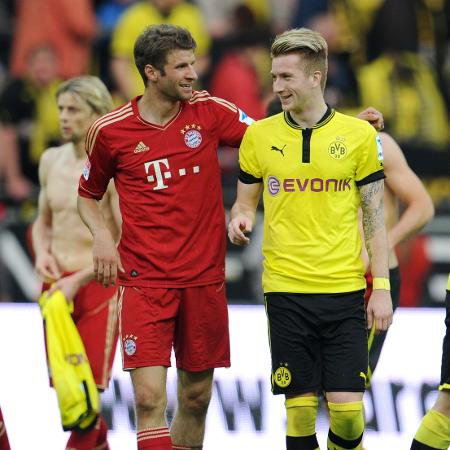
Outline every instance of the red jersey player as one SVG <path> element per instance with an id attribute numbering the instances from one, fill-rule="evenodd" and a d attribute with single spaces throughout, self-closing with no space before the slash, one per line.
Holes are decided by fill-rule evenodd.
<path id="1" fill-rule="evenodd" d="M 192 91 L 197 77 L 194 67 L 195 41 L 185 29 L 168 25 L 148 27 L 138 38 L 135 45 L 135 61 L 146 85 L 144 94 L 95 122 L 88 133 L 86 144 L 89 160 L 80 179 L 79 192 L 79 212 L 94 237 L 94 265 L 98 280 L 107 285 L 115 283 L 118 267 L 121 290 L 119 305 L 120 335 L 124 370 L 130 370 L 135 393 L 138 449 L 201 449 L 203 440 L 206 414 L 211 395 L 214 367 L 228 367 L 230 363 L 227 308 L 224 283 L 225 237 L 225 220 L 217 149 L 220 144 L 237 147 L 251 119 L 235 106 L 224 100 L 211 97 L 204 91 Z M 110 178 L 114 178 L 123 220 L 119 257 L 113 240 L 102 219 L 97 203 L 107 188 Z M 165 384 L 172 346 L 175 351 L 178 373 L 178 408 L 169 433 L 165 419 L 166 393 Z"/>

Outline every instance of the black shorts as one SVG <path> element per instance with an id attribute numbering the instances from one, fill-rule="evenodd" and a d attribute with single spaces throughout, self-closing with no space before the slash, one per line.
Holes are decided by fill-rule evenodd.
<path id="1" fill-rule="evenodd" d="M 442 359 L 441 372 L 440 389 L 450 391 L 450 291 L 447 289 L 446 300 L 446 317 L 445 321 L 446 327 L 446 333 L 443 342 L 443 348 Z"/>
<path id="2" fill-rule="evenodd" d="M 374 371 L 378 362 L 387 333 L 388 332 L 381 332 L 377 335 L 375 335 L 373 340 L 369 348 L 369 367 L 367 380 L 366 387 L 370 386 L 371 379 Z M 398 267 L 389 270 L 390 283 L 391 287 L 391 295 L 393 307 L 393 311 L 395 311 L 399 304 L 401 282 L 400 271 Z"/>
<path id="3" fill-rule="evenodd" d="M 368 365 L 367 334 L 363 290 L 354 292 L 334 294 L 265 293 L 265 301 L 272 361 L 272 393 L 277 394 L 299 394 L 309 392 L 330 392 L 334 391 L 351 392 L 364 392 Z"/>

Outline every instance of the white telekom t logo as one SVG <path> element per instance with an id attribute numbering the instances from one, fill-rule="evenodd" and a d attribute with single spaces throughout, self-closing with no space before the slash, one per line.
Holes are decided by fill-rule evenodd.
<path id="1" fill-rule="evenodd" d="M 161 169 L 161 165 L 164 165 L 166 169 L 170 169 L 169 168 L 168 158 L 161 159 L 147 162 L 144 164 L 147 175 L 147 180 L 152 184 L 155 180 L 156 175 L 156 187 L 152 188 L 154 190 L 168 189 L 168 186 L 164 184 L 164 179 L 167 179 L 171 178 L 171 172 L 169 171 L 162 173 Z M 155 175 L 149 175 L 149 170 L 150 166 L 153 166 Z"/>

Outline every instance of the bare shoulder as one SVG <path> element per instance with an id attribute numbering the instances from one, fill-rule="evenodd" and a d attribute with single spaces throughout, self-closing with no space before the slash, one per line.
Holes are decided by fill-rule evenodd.
<path id="1" fill-rule="evenodd" d="M 379 133 L 380 138 L 383 148 L 383 153 L 385 157 L 387 155 L 389 157 L 393 156 L 396 157 L 401 156 L 403 159 L 404 157 L 403 153 L 399 145 L 394 139 L 393 137 L 388 134 L 384 132 L 380 132 L 382 133 Z"/>
<path id="2" fill-rule="evenodd" d="M 420 180 L 410 167 L 398 143 L 389 135 L 385 133 L 380 133 L 380 138 L 382 142 L 384 159 L 384 170 L 386 177 L 385 181 L 387 185 L 394 193 L 398 197 L 404 198 L 417 193 L 418 190 L 424 190 Z"/>
<path id="3" fill-rule="evenodd" d="M 58 157 L 59 155 L 58 151 L 59 147 L 52 147 L 47 149 L 46 149 L 41 156 L 40 161 L 40 166 L 51 166 L 55 161 Z"/>
<path id="4" fill-rule="evenodd" d="M 65 158 L 70 154 L 71 144 L 65 144 L 58 147 L 52 147 L 45 150 L 41 156 L 39 164 L 39 176 L 41 184 L 45 184 L 48 174 L 53 166 L 59 161 Z"/>
<path id="5" fill-rule="evenodd" d="M 40 158 L 39 167 L 39 177 L 41 186 L 46 185 L 46 181 L 48 177 L 48 173 L 50 172 L 51 168 L 59 158 L 59 154 L 58 151 L 60 147 L 53 147 L 44 151 Z"/>
<path id="6" fill-rule="evenodd" d="M 71 155 L 73 150 L 73 147 L 71 143 L 67 143 L 57 147 L 53 147 L 49 148 L 42 153 L 40 164 L 48 165 L 52 165 L 57 161 L 61 159 L 65 159 Z"/>
<path id="7" fill-rule="evenodd" d="M 394 140 L 392 136 L 382 131 L 379 135 L 382 144 L 383 152 L 384 166 L 384 170 L 386 173 L 403 167 L 403 168 L 408 167 L 406 159 L 398 143 Z"/>

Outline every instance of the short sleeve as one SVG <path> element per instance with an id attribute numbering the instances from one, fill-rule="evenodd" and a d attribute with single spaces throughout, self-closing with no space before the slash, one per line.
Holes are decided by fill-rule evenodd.
<path id="1" fill-rule="evenodd" d="M 211 97 L 212 103 L 214 109 L 213 114 L 215 118 L 215 124 L 219 139 L 220 144 L 236 148 L 238 148 L 249 125 L 255 121 L 247 115 L 247 114 L 232 103 L 217 97 Z"/>
<path id="2" fill-rule="evenodd" d="M 377 180 L 385 178 L 383 168 L 383 153 L 381 140 L 375 130 L 371 125 L 367 124 L 366 126 L 367 130 L 366 136 L 361 144 L 361 151 L 360 153 L 361 157 L 358 162 L 356 170 L 356 184 L 359 186 L 367 184 Z"/>
<path id="3" fill-rule="evenodd" d="M 246 132 L 243 138 L 239 151 L 239 161 L 241 173 L 240 180 L 245 182 L 242 176 L 244 174 L 249 175 L 254 178 L 253 182 L 257 181 L 261 181 L 263 177 L 262 170 L 259 163 L 257 156 L 256 142 L 254 138 L 253 127 L 249 127 Z"/>
<path id="4" fill-rule="evenodd" d="M 88 156 L 85 163 L 80 179 L 78 192 L 80 196 L 100 200 L 106 191 L 110 180 L 114 175 L 115 171 L 115 159 L 112 153 L 112 149 L 107 145 L 105 137 L 100 130 L 95 136 L 95 122 L 87 134 L 86 143 L 86 148 Z"/>

